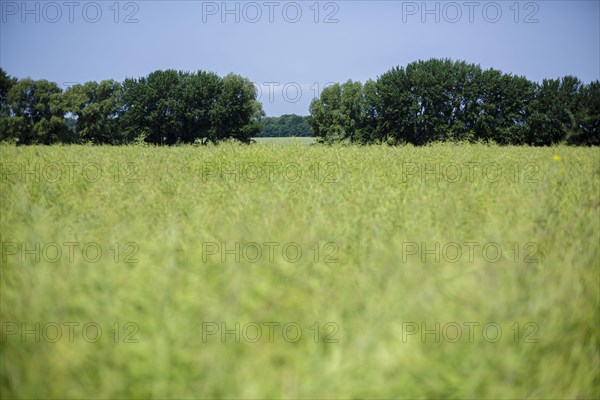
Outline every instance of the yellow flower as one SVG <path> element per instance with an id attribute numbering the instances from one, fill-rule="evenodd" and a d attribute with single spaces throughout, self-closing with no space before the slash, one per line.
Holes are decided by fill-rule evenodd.
<path id="1" fill-rule="evenodd" d="M 555 154 L 554 156 L 553 154 L 553 159 L 558 162 L 561 161 L 561 157 L 560 156 Z"/>

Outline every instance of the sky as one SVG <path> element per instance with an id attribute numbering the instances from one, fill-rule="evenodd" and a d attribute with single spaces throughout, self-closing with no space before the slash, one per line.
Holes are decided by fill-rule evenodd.
<path id="1" fill-rule="evenodd" d="M 267 115 L 298 114 L 307 116 L 310 102 L 328 84 L 350 80 L 365 82 L 376 78 L 394 66 L 404 66 L 419 59 L 442 58 L 461 60 L 529 78 L 534 81 L 574 74 L 586 83 L 600 79 L 600 0 L 578 1 L 313 1 L 114 1 L 10 1 L 0 0 L 0 66 L 10 75 L 19 78 L 48 79 L 65 88 L 73 84 L 110 79 L 121 81 L 128 77 L 142 77 L 158 69 L 197 70 L 212 71 L 222 76 L 233 72 L 249 79 L 257 86 L 260 100 Z"/>

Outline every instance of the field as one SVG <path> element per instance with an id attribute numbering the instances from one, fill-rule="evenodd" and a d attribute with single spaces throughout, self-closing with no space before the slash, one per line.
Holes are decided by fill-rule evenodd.
<path id="1" fill-rule="evenodd" d="M 299 142 L 284 146 L 226 144 L 206 147 L 1 146 L 1 305 L 0 398 L 399 398 L 553 398 L 599 398 L 600 381 L 600 156 L 599 149 L 566 147 L 536 148 L 467 144 L 444 144 L 422 147 L 306 146 Z"/>
<path id="2" fill-rule="evenodd" d="M 315 141 L 313 137 L 262 137 L 253 139 L 258 143 L 256 144 L 277 145 L 299 144 L 308 145 L 313 144 Z"/>

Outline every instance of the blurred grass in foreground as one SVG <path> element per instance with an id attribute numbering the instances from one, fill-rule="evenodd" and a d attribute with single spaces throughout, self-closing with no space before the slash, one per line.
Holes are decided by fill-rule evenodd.
<path id="1" fill-rule="evenodd" d="M 2 239 L 0 389 L 2 398 L 595 398 L 599 397 L 600 154 L 597 148 L 535 148 L 445 144 L 423 147 L 305 147 L 298 143 L 289 146 L 139 147 L 21 147 L 1 146 L 0 230 Z"/>

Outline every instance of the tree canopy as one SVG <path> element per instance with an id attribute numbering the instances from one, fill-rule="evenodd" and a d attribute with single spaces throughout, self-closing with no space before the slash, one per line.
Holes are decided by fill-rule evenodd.
<path id="1" fill-rule="evenodd" d="M 54 82 L 26 78 L 18 80 L 0 69 L 0 141 L 13 141 L 21 145 L 63 143 L 120 144 L 141 141 L 161 145 L 173 145 L 179 143 L 217 143 L 231 138 L 248 144 L 253 137 L 314 136 L 322 143 L 346 142 L 363 144 L 376 143 L 424 145 L 436 141 L 492 141 L 500 144 L 531 145 L 539 146 L 563 143 L 578 145 L 600 145 L 600 81 L 585 84 L 573 76 L 544 80 L 540 83 L 494 69 L 483 70 L 479 65 L 445 59 L 430 59 L 392 68 L 374 80 L 365 83 L 349 81 L 328 86 L 310 105 L 308 117 L 294 115 L 266 118 L 255 87 L 248 79 L 232 73 L 224 77 L 205 71 L 188 72 L 172 70 L 158 70 L 144 77 L 77 84 L 64 91 Z"/>
<path id="2" fill-rule="evenodd" d="M 549 145 L 560 142 L 585 145 L 600 145 L 600 85 L 598 81 L 585 85 L 577 78 L 569 76 L 559 79 L 545 80 L 540 84 L 529 81 L 524 77 L 506 74 L 494 69 L 483 70 L 477 65 L 459 61 L 432 59 L 412 63 L 405 67 L 395 67 L 383 74 L 375 81 L 368 81 L 365 85 L 352 81 L 327 87 L 310 105 L 309 124 L 320 142 L 387 143 L 411 143 L 417 145 L 446 140 L 491 141 L 501 144 Z"/>
<path id="3" fill-rule="evenodd" d="M 235 74 L 230 74 L 222 78 L 213 73 L 201 71 L 195 73 L 171 70 L 159 70 L 139 79 L 129 78 L 122 83 L 111 80 L 74 85 L 63 92 L 56 83 L 28 78 L 20 80 L 13 79 L 0 69 L 0 116 L 1 140 L 14 140 L 20 144 L 48 144 L 58 142 L 70 143 L 121 144 L 137 140 L 143 140 L 149 143 L 168 145 L 179 143 L 203 143 L 234 139 L 247 143 L 260 131 L 260 119 L 264 114 L 261 104 L 256 100 L 257 94 L 255 86 L 247 79 Z"/>

